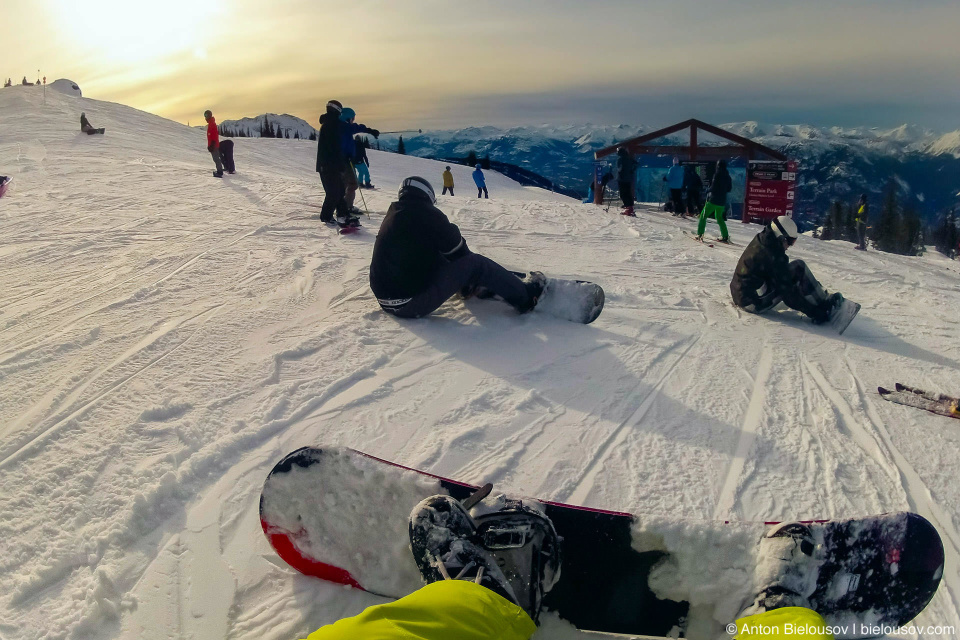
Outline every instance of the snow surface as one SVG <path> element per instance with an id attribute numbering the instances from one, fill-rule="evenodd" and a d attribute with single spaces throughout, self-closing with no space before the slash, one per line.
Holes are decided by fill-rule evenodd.
<path id="1" fill-rule="evenodd" d="M 864 305 L 843 338 L 788 311 L 761 318 L 739 312 L 730 304 L 728 284 L 740 247 L 704 247 L 680 232 L 694 225 L 639 205 L 637 220 L 518 184 L 487 171 L 491 200 L 472 199 L 468 167 L 452 167 L 461 195 L 439 200 L 472 248 L 506 264 L 601 283 L 607 307 L 596 322 L 585 327 L 539 314 L 520 316 L 496 301 L 451 302 L 427 319 L 403 322 L 379 312 L 366 283 L 375 230 L 401 178 L 418 173 L 440 184 L 441 163 L 371 151 L 374 191 L 362 191 L 372 215 L 362 233 L 342 238 L 312 219 L 321 201 L 313 143 L 289 140 L 235 139 L 238 174 L 215 180 L 202 132 L 128 107 L 52 92 L 16 87 L 0 90 L 0 173 L 16 177 L 0 206 L 0 638 L 295 638 L 378 601 L 374 596 L 301 577 L 277 559 L 260 530 L 256 506 L 265 475 L 284 454 L 306 444 L 339 444 L 467 482 L 492 481 L 500 490 L 665 518 L 773 520 L 844 517 L 907 509 L 931 519 L 943 537 L 948 560 L 942 587 L 917 624 L 960 626 L 960 423 L 882 400 L 875 389 L 898 381 L 955 396 L 960 388 L 959 265 L 934 254 L 918 258 L 854 251 L 851 243 L 801 238 L 790 253 L 807 261 L 822 282 Z M 537 638 L 574 637 L 564 622 L 548 618 Z M 108 134 L 88 137 L 77 130 L 80 110 Z M 744 246 L 759 228 L 733 223 L 732 240 Z"/>

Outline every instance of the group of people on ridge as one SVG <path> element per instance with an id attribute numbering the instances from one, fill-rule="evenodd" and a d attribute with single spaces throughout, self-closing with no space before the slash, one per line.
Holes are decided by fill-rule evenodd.
<path id="1" fill-rule="evenodd" d="M 25 75 L 22 80 L 21 85 L 26 86 L 37 86 L 41 85 L 41 80 L 39 79 L 34 83 L 27 80 Z M 9 78 L 4 81 L 3 87 L 5 88 L 13 86 L 12 78 Z"/>

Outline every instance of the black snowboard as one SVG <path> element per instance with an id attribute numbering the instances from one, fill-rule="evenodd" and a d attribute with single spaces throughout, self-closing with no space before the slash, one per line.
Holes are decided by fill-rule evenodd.
<path id="1" fill-rule="evenodd" d="M 671 594 L 694 593 L 702 600 L 711 575 L 722 577 L 714 587 L 717 597 L 727 598 L 732 588 L 746 601 L 761 588 L 752 584 L 727 584 L 728 576 L 753 567 L 757 560 L 756 544 L 767 528 L 764 523 L 707 523 L 599 510 L 552 502 L 523 500 L 540 504 L 562 539 L 562 565 L 559 580 L 545 598 L 544 606 L 584 630 L 662 636 L 686 628 L 689 604 Z M 442 492 L 462 501 L 475 492 L 478 487 L 384 461 L 351 449 L 302 447 L 283 458 L 266 479 L 260 501 L 261 525 L 270 543 L 284 561 L 304 574 L 395 598 L 411 593 L 422 584 L 408 545 L 407 521 L 411 508 L 425 497 Z M 924 518 L 909 512 L 812 523 L 820 576 L 810 602 L 829 624 L 867 623 L 897 626 L 912 620 L 934 595 L 943 571 L 944 552 L 938 533 Z M 652 586 L 674 597 L 658 597 Z"/>
<path id="2" fill-rule="evenodd" d="M 219 145 L 219 151 L 224 169 L 229 173 L 235 173 L 234 152 L 234 142 L 231 140 L 222 140 Z"/>

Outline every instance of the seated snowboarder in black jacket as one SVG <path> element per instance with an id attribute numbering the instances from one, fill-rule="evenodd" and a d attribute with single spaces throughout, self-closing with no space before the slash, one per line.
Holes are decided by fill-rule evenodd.
<path id="1" fill-rule="evenodd" d="M 100 134 L 104 134 L 104 129 L 100 129 L 94 128 L 86 117 L 84 112 L 81 113 L 80 121 L 81 131 L 89 135 Z"/>
<path id="2" fill-rule="evenodd" d="M 802 260 L 789 261 L 785 251 L 796 242 L 798 231 L 793 219 L 781 215 L 772 221 L 753 239 L 740 257 L 730 287 L 734 303 L 749 313 L 762 314 L 772 309 L 781 301 L 791 308 L 799 311 L 810 317 L 817 324 L 827 322 L 835 309 L 843 302 L 843 296 L 837 292 L 829 296 Z"/>
<path id="3" fill-rule="evenodd" d="M 457 227 L 435 206 L 436 198 L 432 187 L 426 179 L 415 176 L 404 180 L 400 188 L 398 201 L 391 204 L 381 225 L 374 247 L 370 271 L 370 286 L 384 311 L 405 318 L 418 318 L 429 314 L 458 292 L 469 292 L 482 288 L 506 301 L 522 313 L 533 310 L 546 282 L 544 275 L 536 271 L 523 280 L 493 261 L 469 250 Z"/>

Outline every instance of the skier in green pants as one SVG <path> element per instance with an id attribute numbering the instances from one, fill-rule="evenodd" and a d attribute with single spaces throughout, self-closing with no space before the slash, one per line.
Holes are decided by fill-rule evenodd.
<path id="1" fill-rule="evenodd" d="M 721 233 L 720 242 L 729 242 L 728 231 L 723 216 L 726 206 L 727 194 L 732 190 L 732 182 L 726 166 L 726 161 L 719 160 L 707 201 L 700 215 L 697 234 L 696 238 L 702 241 L 706 226 L 707 218 L 713 216 L 719 225 Z"/>

